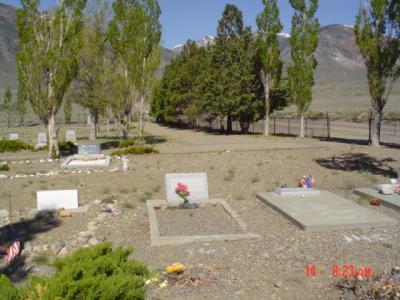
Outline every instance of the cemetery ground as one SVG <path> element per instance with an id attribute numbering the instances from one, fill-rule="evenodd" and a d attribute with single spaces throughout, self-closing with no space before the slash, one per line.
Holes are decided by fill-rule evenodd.
<path id="1" fill-rule="evenodd" d="M 400 265 L 400 226 L 326 232 L 313 232 L 303 231 L 256 198 L 256 192 L 271 191 L 280 185 L 295 186 L 296 180 L 310 170 L 316 178 L 317 189 L 330 191 L 400 221 L 400 212 L 384 207 L 370 206 L 368 200 L 353 195 L 353 188 L 388 182 L 389 177 L 397 177 L 400 167 L 400 151 L 389 148 L 372 148 L 364 146 L 323 142 L 317 140 L 280 137 L 240 136 L 228 136 L 162 127 L 154 124 L 146 124 L 147 133 L 165 142 L 155 145 L 161 154 L 129 156 L 129 170 L 121 171 L 122 160 L 113 158 L 110 167 L 101 171 L 59 173 L 59 161 L 38 161 L 46 156 L 46 152 L 1 153 L 0 160 L 9 160 L 10 171 L 0 173 L 9 176 L 20 174 L 52 173 L 52 176 L 33 176 L 24 178 L 0 179 L 0 210 L 9 209 L 8 190 L 11 194 L 13 221 L 17 230 L 25 235 L 25 247 L 31 254 L 23 263 L 27 266 L 48 264 L 57 255 L 65 255 L 82 246 L 93 245 L 108 239 L 115 245 L 134 246 L 132 256 L 144 262 L 157 274 L 161 274 L 166 266 L 178 261 L 187 267 L 182 275 L 160 278 L 169 280 L 165 288 L 155 284 L 148 285 L 148 299 L 338 299 L 343 292 L 335 287 L 340 278 L 332 275 L 333 266 L 351 265 L 357 267 L 371 267 L 374 274 Z M 147 199 L 165 199 L 164 175 L 177 172 L 207 172 L 210 198 L 224 199 L 246 224 L 250 233 L 257 234 L 261 238 L 235 241 L 219 241 L 171 246 L 150 247 L 149 221 L 146 205 Z M 238 231 L 233 222 L 219 217 L 220 211 L 210 208 L 208 212 L 192 210 L 184 211 L 177 217 L 168 212 L 162 216 L 160 224 L 167 224 L 160 233 L 209 234 L 234 233 Z M 52 189 L 79 189 L 80 204 L 88 206 L 88 211 L 63 218 L 56 216 L 37 216 L 35 221 L 24 220 L 36 206 L 36 191 Z M 316 266 L 316 277 L 306 276 L 306 266 Z M 77 130 L 78 137 L 86 135 L 87 129 L 83 127 Z M 15 280 L 24 280 L 24 273 L 12 274 Z M 26 135 L 35 139 L 37 133 L 26 131 Z M 42 267 L 42 272 L 48 272 L 47 267 Z M 100 212 L 107 207 L 109 212 Z M 4 226 L 2 232 L 9 230 Z"/>

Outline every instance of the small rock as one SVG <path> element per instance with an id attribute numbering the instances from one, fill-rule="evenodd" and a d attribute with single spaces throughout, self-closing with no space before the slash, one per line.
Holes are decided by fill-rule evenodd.
<path id="1" fill-rule="evenodd" d="M 99 242 L 96 238 L 92 237 L 93 238 L 90 238 L 88 243 L 90 244 L 88 245 L 95 246 L 99 244 Z"/>
<path id="2" fill-rule="evenodd" d="M 72 213 L 63 208 L 61 208 L 60 210 L 59 208 L 58 215 L 63 218 L 69 217 L 72 217 Z"/>
<path id="3" fill-rule="evenodd" d="M 4 209 L 2 210 L 0 210 L 0 218 L 7 218 L 10 216 L 10 212 L 9 214 L 8 210 Z"/>
<path id="4" fill-rule="evenodd" d="M 58 253 L 57 255 L 62 256 L 60 257 L 64 257 L 68 255 L 69 253 L 68 249 L 65 247 L 63 247 Z"/>
<path id="5" fill-rule="evenodd" d="M 46 252 L 49 250 L 49 245 L 45 244 L 42 246 L 43 251 Z"/>
<path id="6" fill-rule="evenodd" d="M 86 243 L 87 242 L 89 238 L 85 236 L 86 237 L 81 236 L 77 238 L 78 242 L 82 243 Z"/>
<path id="7" fill-rule="evenodd" d="M 42 251 L 42 247 L 38 245 L 37 245 L 33 246 L 33 247 L 32 251 L 37 253 Z"/>
<path id="8" fill-rule="evenodd" d="M 98 228 L 97 225 L 92 224 L 88 224 L 87 228 L 89 232 L 90 231 L 91 232 L 95 232 L 97 229 Z"/>
<path id="9" fill-rule="evenodd" d="M 90 232 L 86 231 L 81 231 L 83 232 L 79 232 L 79 236 L 82 237 L 86 238 L 88 239 L 92 237 L 92 234 Z"/>
<path id="10" fill-rule="evenodd" d="M 107 204 L 106 208 L 107 206 L 107 209 L 111 209 L 111 210 L 115 208 L 115 205 L 113 204 Z"/>
<path id="11" fill-rule="evenodd" d="M 278 288 L 282 288 L 283 287 L 283 283 L 280 281 L 278 281 L 274 283 L 274 286 Z"/>

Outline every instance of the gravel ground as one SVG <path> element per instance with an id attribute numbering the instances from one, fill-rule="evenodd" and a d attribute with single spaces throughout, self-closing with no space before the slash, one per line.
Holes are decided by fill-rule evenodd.
<path id="1" fill-rule="evenodd" d="M 172 263 L 180 262 L 189 268 L 184 277 L 193 273 L 193 278 L 171 279 L 168 287 L 148 286 L 148 299 L 339 299 L 342 294 L 335 286 L 339 279 L 332 275 L 332 266 L 352 265 L 363 268 L 371 267 L 374 273 L 400 265 L 400 226 L 316 233 L 304 232 L 255 198 L 255 192 L 269 191 L 280 185 L 294 186 L 297 179 L 311 170 L 317 181 L 317 188 L 331 191 L 396 219 L 400 222 L 400 213 L 384 207 L 371 207 L 368 202 L 353 195 L 351 190 L 356 187 L 367 187 L 377 183 L 385 183 L 400 170 L 400 152 L 395 149 L 382 148 L 378 149 L 354 145 L 323 143 L 318 142 L 319 149 L 266 149 L 258 151 L 227 151 L 202 153 L 165 154 L 142 156 L 130 156 L 129 171 L 82 174 L 67 174 L 36 178 L 0 179 L 0 209 L 9 209 L 8 193 L 10 189 L 13 209 L 28 210 L 36 206 L 36 191 L 43 189 L 62 189 L 79 188 L 81 204 L 109 198 L 117 200 L 122 213 L 105 218 L 98 226 L 96 236 L 98 240 L 111 240 L 115 245 L 134 246 L 132 257 L 141 260 L 157 273 Z M 253 240 L 188 244 L 180 246 L 150 247 L 149 226 L 145 199 L 164 199 L 164 175 L 170 172 L 207 172 L 208 176 L 210 197 L 225 199 L 248 226 L 248 232 L 260 235 L 260 239 Z M 60 242 L 71 243 L 98 212 L 90 211 L 85 215 L 75 215 L 42 232 L 34 232 L 28 239 L 33 246 L 49 242 Z M 58 168 L 57 162 L 42 164 L 20 164 L 10 165 L 12 172 L 52 171 Z M 193 223 L 186 217 L 172 218 L 174 223 L 185 222 L 180 230 L 191 230 L 198 225 L 197 220 Z M 316 278 L 306 277 L 306 266 L 316 266 Z M 191 143 L 199 143 L 207 136 L 192 132 Z M 244 143 L 249 139 L 237 136 L 226 140 Z M 218 222 L 207 214 L 202 222 L 208 227 L 210 222 Z M 171 139 L 178 144 L 183 142 L 178 139 L 181 131 L 177 130 Z M 121 161 L 114 160 L 112 167 L 121 167 Z M 223 144 L 226 139 L 220 135 L 218 143 Z M 293 139 L 289 142 L 294 145 L 297 140 Z"/>
<path id="2" fill-rule="evenodd" d="M 243 231 L 237 223 L 225 210 L 221 205 L 205 205 L 196 209 L 162 209 L 156 211 L 159 228 L 161 236 L 182 236 L 199 235 L 234 234 L 239 234 L 244 233 Z"/>

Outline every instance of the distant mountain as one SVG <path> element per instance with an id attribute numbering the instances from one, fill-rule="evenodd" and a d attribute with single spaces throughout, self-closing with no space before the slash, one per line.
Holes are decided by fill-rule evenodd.
<path id="1" fill-rule="evenodd" d="M 328 25 L 330 26 L 321 27 L 319 31 L 320 42 L 316 54 L 318 65 L 315 74 L 316 84 L 322 84 L 336 82 L 342 82 L 365 81 L 366 77 L 365 68 L 360 54 L 356 44 L 352 26 L 346 25 Z M 17 51 L 18 37 L 15 24 L 15 8 L 0 3 L 0 89 L 9 86 L 16 89 L 17 83 L 15 55 Z M 167 49 L 163 48 L 161 56 L 162 64 L 156 75 L 161 76 L 165 68 L 183 49 L 183 45 L 178 45 L 172 49 Z M 290 35 L 286 33 L 280 33 L 279 38 L 281 43 L 282 59 L 286 62 L 286 66 L 290 61 L 290 47 L 288 39 Z M 195 42 L 200 46 L 206 46 L 215 42 L 214 36 L 207 36 Z"/>
<path id="2" fill-rule="evenodd" d="M 0 3 L 0 89 L 9 86 L 14 89 L 17 85 L 16 67 L 15 60 L 15 55 L 17 51 L 18 40 L 18 36 L 15 23 L 16 19 L 15 10 L 13 7 Z"/>

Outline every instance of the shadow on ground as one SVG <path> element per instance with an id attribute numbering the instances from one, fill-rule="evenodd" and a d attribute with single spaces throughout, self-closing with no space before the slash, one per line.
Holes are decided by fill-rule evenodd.
<path id="1" fill-rule="evenodd" d="M 339 156 L 333 156 L 328 158 L 320 159 L 315 160 L 319 165 L 328 169 L 334 170 L 338 170 L 350 172 L 356 171 L 361 172 L 368 172 L 377 175 L 381 175 L 386 177 L 397 178 L 398 174 L 388 163 L 396 161 L 392 158 L 385 158 L 380 160 L 367 154 L 363 153 L 347 153 Z"/>
<path id="2" fill-rule="evenodd" d="M 368 139 L 364 139 L 344 138 L 340 138 L 332 137 L 330 138 L 319 138 L 320 141 L 331 142 L 345 144 L 354 145 L 367 146 L 370 144 L 369 143 Z M 388 148 L 400 149 L 400 144 L 392 143 L 381 142 L 381 145 Z"/>
<path id="3" fill-rule="evenodd" d="M 46 232 L 60 225 L 61 223 L 57 216 L 56 212 L 46 211 L 40 213 L 34 218 L 13 223 L 12 228 L 8 225 L 0 228 L 0 246 L 7 247 L 16 237 L 21 243 L 21 249 L 23 249 L 24 243 L 32 240 L 37 234 Z M 12 281 L 17 282 L 24 280 L 28 276 L 28 272 L 25 267 L 25 257 L 19 255 L 13 262 L 10 267 L 0 266 L 0 274 L 4 274 L 12 280 Z"/>

